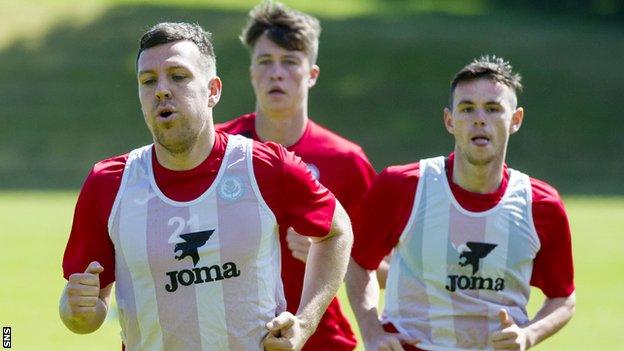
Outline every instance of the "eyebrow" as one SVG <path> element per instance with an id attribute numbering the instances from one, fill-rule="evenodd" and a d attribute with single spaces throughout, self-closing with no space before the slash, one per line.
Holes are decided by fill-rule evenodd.
<path id="1" fill-rule="evenodd" d="M 268 53 L 264 53 L 257 56 L 255 56 L 255 59 L 267 58 L 271 58 L 273 55 Z M 297 59 L 298 61 L 299 57 L 293 54 L 286 54 L 280 57 L 282 58 Z"/>
<path id="2" fill-rule="evenodd" d="M 292 54 L 287 54 L 283 56 L 283 57 L 287 58 L 298 59 L 300 58 L 296 55 Z"/>
<path id="3" fill-rule="evenodd" d="M 475 103 L 473 101 L 467 100 L 462 100 L 458 102 L 457 105 L 468 104 L 474 105 Z"/>
<path id="4" fill-rule="evenodd" d="M 468 104 L 472 105 L 477 104 L 473 101 L 469 100 L 462 100 L 458 102 L 457 105 Z M 502 102 L 500 101 L 495 100 L 492 100 L 485 102 L 485 105 L 491 105 L 493 104 L 498 105 L 502 105 Z"/>
<path id="5" fill-rule="evenodd" d="M 151 70 L 142 70 L 138 72 L 137 73 L 138 77 L 139 76 L 150 73 L 154 73 L 156 71 L 149 69 Z"/>
<path id="6" fill-rule="evenodd" d="M 178 69 L 183 69 L 188 71 L 188 68 L 184 66 L 180 65 L 174 65 L 176 66 L 167 67 L 166 70 L 169 71 L 175 70 Z M 137 75 L 141 75 L 150 73 L 152 74 L 156 72 L 156 70 L 150 69 L 146 69 L 148 70 L 143 70 L 138 72 Z"/>

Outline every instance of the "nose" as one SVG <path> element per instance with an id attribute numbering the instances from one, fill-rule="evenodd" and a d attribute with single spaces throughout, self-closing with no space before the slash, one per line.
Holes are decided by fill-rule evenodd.
<path id="1" fill-rule="evenodd" d="M 280 64 L 278 63 L 272 65 L 269 73 L 270 75 L 270 79 L 274 81 L 281 81 L 283 78 L 283 70 Z"/>
<path id="2" fill-rule="evenodd" d="M 168 86 L 164 80 L 159 80 L 156 91 L 156 98 L 160 101 L 166 100 L 171 98 L 171 93 L 168 87 Z"/>
<path id="3" fill-rule="evenodd" d="M 484 110 L 482 109 L 478 109 L 475 111 L 473 123 L 476 126 L 484 126 L 486 123 L 486 114 Z"/>

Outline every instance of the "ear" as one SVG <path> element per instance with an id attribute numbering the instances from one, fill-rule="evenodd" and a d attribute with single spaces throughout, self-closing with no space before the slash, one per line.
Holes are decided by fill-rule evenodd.
<path id="1" fill-rule="evenodd" d="M 218 76 L 214 76 L 209 83 L 209 91 L 210 89 L 208 100 L 208 106 L 212 108 L 213 107 L 217 104 L 220 99 L 221 94 L 222 90 L 222 82 Z"/>
<path id="2" fill-rule="evenodd" d="M 310 69 L 310 76 L 308 82 L 308 88 L 312 88 L 315 85 L 319 75 L 320 75 L 320 70 L 319 66 L 315 64 L 316 65 L 312 65 Z"/>
<path id="3" fill-rule="evenodd" d="M 524 113 L 524 111 L 522 107 L 518 107 L 514 112 L 512 116 L 510 128 L 510 134 L 517 132 L 520 128 L 522 124 Z"/>
<path id="4" fill-rule="evenodd" d="M 443 116 L 445 126 L 447 130 L 450 134 L 454 134 L 454 123 L 452 115 L 452 112 L 449 108 L 445 107 L 443 111 L 444 117 Z"/>

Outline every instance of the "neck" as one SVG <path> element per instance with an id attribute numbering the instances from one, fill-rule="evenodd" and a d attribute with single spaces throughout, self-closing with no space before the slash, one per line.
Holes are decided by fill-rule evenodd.
<path id="1" fill-rule="evenodd" d="M 206 125 L 202 132 L 199 134 L 197 139 L 193 145 L 187 150 L 180 152 L 172 152 L 157 142 L 154 142 L 154 148 L 159 164 L 168 169 L 176 171 L 181 171 L 193 169 L 202 163 L 210 154 L 214 145 L 215 139 L 215 131 L 213 125 Z"/>
<path id="2" fill-rule="evenodd" d="M 471 192 L 483 194 L 491 193 L 497 190 L 501 183 L 503 178 L 503 167 L 504 157 L 499 160 L 494 160 L 482 165 L 476 165 L 471 163 L 456 149 L 453 167 L 453 172 L 452 181 L 462 188 Z"/>
<path id="3" fill-rule="evenodd" d="M 255 127 L 256 133 L 262 141 L 272 141 L 280 144 L 286 147 L 293 145 L 301 138 L 306 128 L 308 119 L 307 114 L 307 108 L 302 107 L 295 111 L 288 113 L 283 113 L 270 111 L 265 111 L 257 107 L 256 111 Z"/>

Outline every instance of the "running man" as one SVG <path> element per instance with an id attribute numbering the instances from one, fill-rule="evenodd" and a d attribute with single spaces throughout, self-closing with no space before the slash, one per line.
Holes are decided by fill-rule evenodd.
<path id="1" fill-rule="evenodd" d="M 520 76 L 513 72 L 509 63 L 500 58 L 486 56 L 472 62 L 457 73 L 451 83 L 449 108 L 444 109 L 444 125 L 455 140 L 454 150 L 449 156 L 424 159 L 415 163 L 387 168 L 379 176 L 364 199 L 354 223 L 356 237 L 347 279 L 348 294 L 368 350 L 526 350 L 557 332 L 571 319 L 575 308 L 571 236 L 566 212 L 557 191 L 547 184 L 506 166 L 505 159 L 509 137 L 520 129 L 525 112 L 517 103 L 517 94 L 521 89 Z M 378 289 L 375 277 L 376 266 L 394 248 L 386 287 L 384 311 L 380 322 L 377 312 Z M 529 320 L 526 310 L 531 285 L 544 291 L 546 300 L 534 318 Z"/>
<path id="2" fill-rule="evenodd" d="M 350 214 L 368 189 L 376 174 L 361 147 L 310 120 L 308 114 L 308 93 L 318 79 L 320 71 L 316 63 L 321 28 L 318 19 L 275 2 L 264 2 L 250 11 L 249 20 L 240 38 L 251 53 L 250 76 L 256 99 L 256 112 L 243 115 L 231 121 L 217 125 L 217 129 L 233 134 L 240 134 L 258 141 L 271 141 L 279 143 L 302 158 L 315 178 L 330 190 Z M 292 227 L 280 227 L 282 250 L 282 278 L 284 282 L 288 311 L 295 312 L 298 308 L 304 281 L 305 265 L 311 239 Z M 356 345 L 356 340 L 348 321 L 342 311 L 338 300 L 334 297 L 315 332 L 303 350 L 353 350 Z"/>
<path id="3" fill-rule="evenodd" d="M 262 144 L 243 137 L 215 131 L 212 110 L 220 99 L 222 84 L 216 73 L 215 57 L 209 34 L 197 25 L 182 23 L 160 23 L 146 32 L 141 39 L 137 60 L 137 75 L 139 96 L 145 121 L 154 143 L 122 155 L 98 162 L 86 179 L 77 202 L 72 229 L 63 260 L 64 275 L 68 282 L 60 300 L 60 319 L 75 333 L 90 333 L 99 328 L 107 315 L 112 285 L 116 284 L 116 299 L 119 310 L 123 344 L 127 350 L 299 350 L 311 335 L 342 281 L 346 269 L 352 237 L 348 215 L 330 192 L 315 180 L 299 158 L 276 143 Z M 280 268 L 278 227 L 290 227 L 312 237 L 301 301 L 295 313 L 286 312 Z"/>

